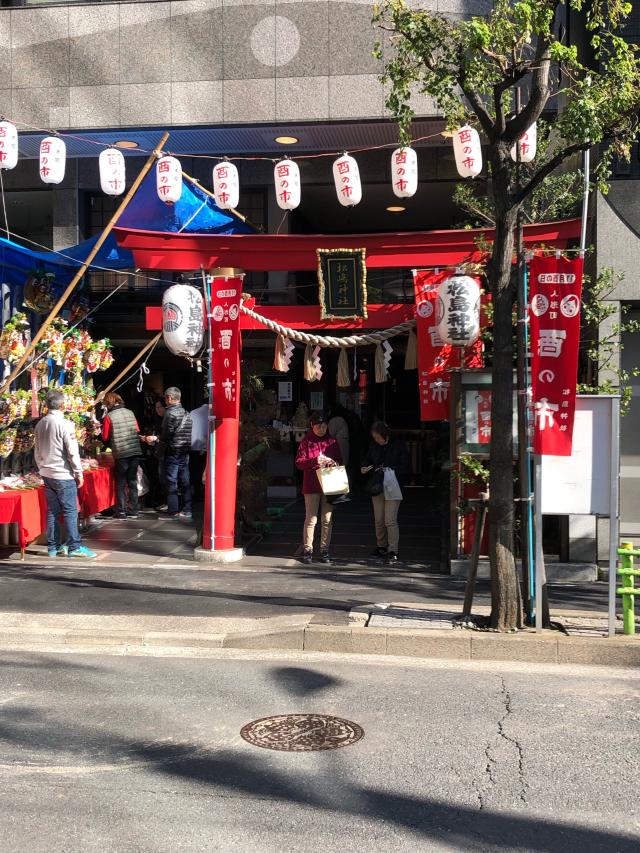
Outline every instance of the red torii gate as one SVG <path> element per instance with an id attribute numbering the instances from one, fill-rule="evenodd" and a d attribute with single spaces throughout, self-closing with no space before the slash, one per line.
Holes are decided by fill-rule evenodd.
<path id="1" fill-rule="evenodd" d="M 479 238 L 491 243 L 494 229 L 483 229 L 348 235 L 220 235 L 163 233 L 115 227 L 118 243 L 133 252 L 137 268 L 168 271 L 238 269 L 246 271 L 304 271 L 317 269 L 316 249 L 366 249 L 367 269 L 401 267 L 416 268 L 451 267 L 483 259 L 477 247 Z M 211 530 L 206 507 L 202 549 L 196 549 L 196 559 L 227 562 L 241 558 L 243 550 L 234 548 L 235 501 L 228 499 L 236 491 L 238 444 L 238 419 L 225 418 L 215 426 L 218 451 L 215 455 L 215 530 Z M 354 321 L 321 321 L 319 306 L 260 306 L 261 314 L 289 328 L 323 330 L 388 328 L 413 317 L 413 306 L 405 304 L 368 305 L 368 318 Z M 580 219 L 573 219 L 524 226 L 524 248 L 545 247 L 563 249 L 580 235 Z M 146 329 L 158 330 L 162 329 L 162 308 L 149 306 L 146 310 Z M 255 320 L 242 313 L 240 329 L 264 329 Z"/>

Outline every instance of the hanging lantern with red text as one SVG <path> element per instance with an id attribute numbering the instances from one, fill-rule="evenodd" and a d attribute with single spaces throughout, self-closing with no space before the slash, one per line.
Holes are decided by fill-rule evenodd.
<path id="1" fill-rule="evenodd" d="M 0 121 L 0 168 L 9 170 L 16 167 L 18 160 L 18 134 L 15 125 L 7 121 Z"/>
<path id="2" fill-rule="evenodd" d="M 101 189 L 106 195 L 113 196 L 119 196 L 124 192 L 126 183 L 125 166 L 125 158 L 120 150 L 113 148 L 109 148 L 102 151 L 99 156 L 99 168 Z"/>
<path id="3" fill-rule="evenodd" d="M 60 184 L 64 178 L 66 166 L 66 146 L 63 140 L 58 137 L 45 137 L 40 144 L 40 153 L 39 172 L 42 181 L 47 184 Z"/>
<path id="4" fill-rule="evenodd" d="M 478 132 L 469 125 L 466 125 L 453 132 L 453 142 L 456 165 L 458 171 L 461 177 L 476 177 L 482 171 L 482 154 L 480 140 Z"/>
<path id="5" fill-rule="evenodd" d="M 189 357 L 195 357 L 202 348 L 204 339 L 205 319 L 204 301 L 201 292 L 196 288 L 190 285 L 176 284 L 164 291 L 162 303 L 163 323 L 163 338 L 166 346 L 175 355 Z"/>
<path id="6" fill-rule="evenodd" d="M 417 155 L 414 149 L 410 147 L 403 147 L 395 150 L 391 156 L 391 165 L 392 187 L 395 196 L 402 199 L 414 196 L 417 190 L 418 182 L 418 172 Z"/>
<path id="7" fill-rule="evenodd" d="M 353 206 L 358 204 L 362 198 L 362 190 L 358 165 L 355 159 L 346 154 L 334 161 L 333 166 L 333 173 L 334 181 L 339 202 L 343 206 Z"/>
<path id="8" fill-rule="evenodd" d="M 214 166 L 213 171 L 213 190 L 216 203 L 220 209 L 224 210 L 237 208 L 239 203 L 239 177 L 237 167 L 232 163 L 227 161 L 223 161 Z"/>
<path id="9" fill-rule="evenodd" d="M 300 173 L 298 165 L 292 160 L 285 159 L 276 163 L 274 169 L 274 176 L 276 199 L 279 207 L 283 210 L 294 210 L 299 206 L 301 199 Z"/>
<path id="10" fill-rule="evenodd" d="M 176 203 L 180 199 L 182 192 L 182 171 L 180 161 L 172 156 L 163 156 L 157 161 L 156 168 L 156 173 L 157 193 L 159 198 L 166 203 Z"/>
<path id="11" fill-rule="evenodd" d="M 537 126 L 535 122 L 521 136 L 517 144 L 520 150 L 520 162 L 527 163 L 532 162 L 536 156 L 537 140 Z M 517 149 L 515 143 L 511 150 L 511 155 L 513 162 L 517 161 Z"/>
<path id="12" fill-rule="evenodd" d="M 480 287 L 475 279 L 465 275 L 456 275 L 443 281 L 439 284 L 436 318 L 438 333 L 444 343 L 462 347 L 470 346 L 478 339 L 480 332 Z"/>

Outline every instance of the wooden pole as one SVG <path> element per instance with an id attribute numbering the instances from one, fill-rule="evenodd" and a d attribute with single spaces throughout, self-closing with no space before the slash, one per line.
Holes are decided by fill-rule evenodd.
<path id="1" fill-rule="evenodd" d="M 135 194 L 143 180 L 156 160 L 163 146 L 169 137 L 169 133 L 165 132 L 153 152 L 150 156 L 118 208 L 103 231 L 87 258 L 75 275 L 54 307 L 36 334 L 9 376 L 3 383 L 0 389 L 0 393 L 4 393 L 16 377 L 52 322 L 59 314 L 66 301 L 88 268 L 109 234 Z"/>
<path id="2" fill-rule="evenodd" d="M 100 391 L 96 398 L 96 404 L 100 402 L 103 398 L 135 364 L 138 361 L 157 343 L 162 336 L 162 332 L 159 332 L 156 336 L 147 343 L 118 375 L 104 390 Z"/>
<path id="3" fill-rule="evenodd" d="M 182 173 L 184 178 L 185 178 L 194 184 L 204 193 L 215 201 L 215 195 L 205 187 L 195 178 L 183 171 Z M 248 224 L 258 230 L 257 226 L 253 225 L 248 219 L 236 210 L 230 207 L 228 211 L 238 218 L 243 222 Z"/>

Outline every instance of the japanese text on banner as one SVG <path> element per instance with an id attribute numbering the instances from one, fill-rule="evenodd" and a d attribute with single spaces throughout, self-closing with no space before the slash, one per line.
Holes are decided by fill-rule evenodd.
<path id="1" fill-rule="evenodd" d="M 211 293 L 210 318 L 213 350 L 212 356 L 213 360 L 213 412 L 216 419 L 231 418 L 239 418 L 239 408 L 240 378 L 239 372 L 240 332 L 239 322 L 242 279 L 238 277 L 226 279 L 216 278 L 212 280 Z"/>
<path id="2" fill-rule="evenodd" d="M 436 319 L 436 306 L 439 284 L 453 275 L 450 270 L 436 272 L 417 270 L 414 275 L 414 287 L 416 306 L 416 331 L 418 343 L 418 374 L 421 416 L 421 420 L 449 420 L 449 408 L 450 368 L 460 366 L 462 357 L 460 348 L 445 344 L 439 334 Z M 480 339 L 464 351 L 464 367 L 482 367 L 482 343 Z"/>
<path id="3" fill-rule="evenodd" d="M 532 399 L 534 422 L 534 450 L 535 454 L 565 456 L 571 455 L 578 363 L 583 260 L 579 258 L 534 257 L 530 270 L 530 300 L 529 307 L 532 359 Z"/>

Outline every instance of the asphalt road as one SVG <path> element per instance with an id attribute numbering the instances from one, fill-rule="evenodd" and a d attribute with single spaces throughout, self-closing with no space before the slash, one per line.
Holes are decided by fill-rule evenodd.
<path id="1" fill-rule="evenodd" d="M 637 749 L 640 722 L 637 671 L 466 663 L 407 662 L 232 652 L 213 659 L 177 659 L 0 653 L 0 849 L 5 853 L 107 853 L 111 851 L 257 851 L 261 853 L 359 851 L 564 851 L 623 853 L 640 850 L 640 766 Z M 297 712 L 334 714 L 362 725 L 365 738 L 352 745 L 326 752 L 275 752 L 248 744 L 238 735 L 244 723 L 270 715 Z"/>

